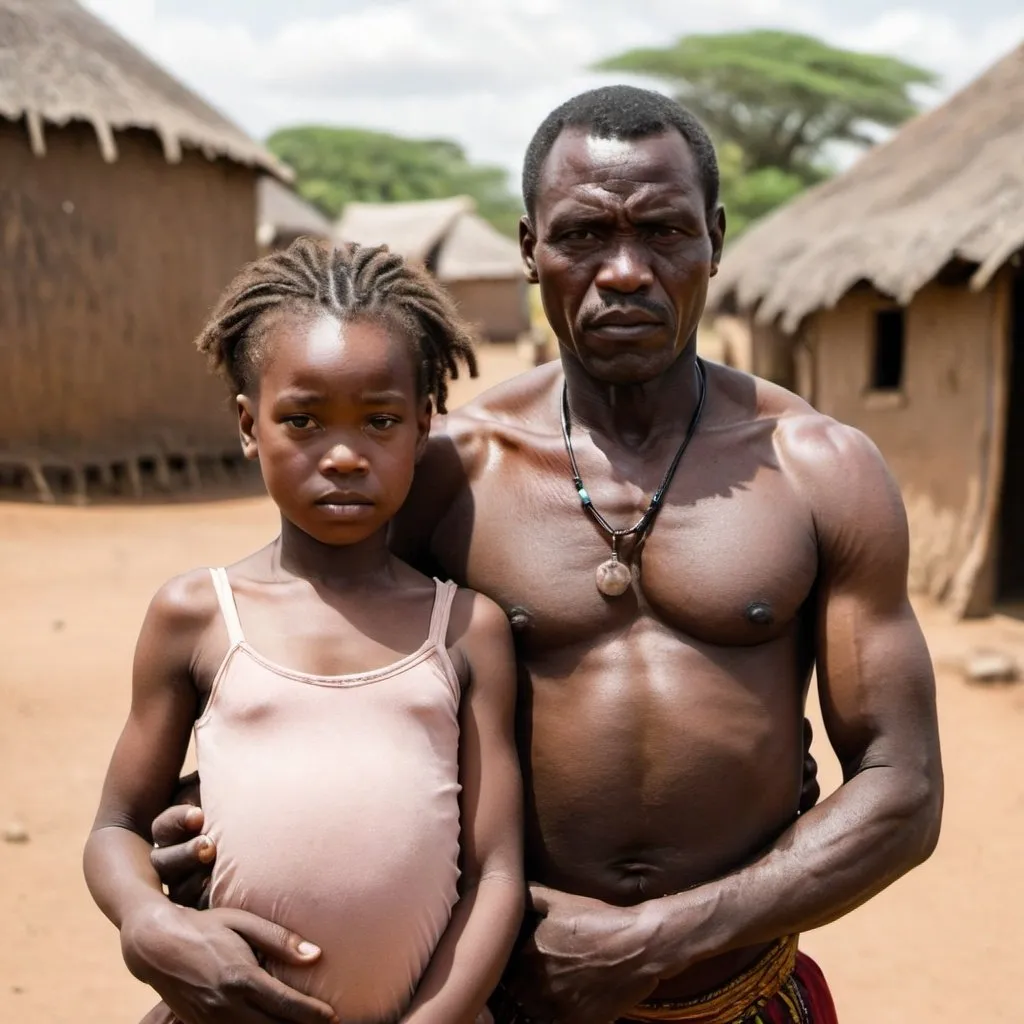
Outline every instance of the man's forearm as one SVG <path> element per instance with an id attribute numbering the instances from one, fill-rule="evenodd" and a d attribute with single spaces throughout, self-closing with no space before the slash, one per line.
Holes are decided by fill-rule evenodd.
<path id="1" fill-rule="evenodd" d="M 937 842 L 942 802 L 942 781 L 884 766 L 863 770 L 823 803 L 806 813 L 758 860 L 731 875 L 684 893 L 651 901 L 644 910 L 656 921 L 651 953 L 661 977 L 677 975 L 696 961 L 819 927 L 840 917 L 872 897 L 929 856 Z"/>

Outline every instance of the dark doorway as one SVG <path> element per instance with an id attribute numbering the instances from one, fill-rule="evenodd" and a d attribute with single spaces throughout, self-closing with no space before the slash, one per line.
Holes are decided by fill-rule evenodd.
<path id="1" fill-rule="evenodd" d="M 997 601 L 1024 605 L 1024 270 L 1018 269 L 1013 280 L 1010 323 L 1010 384 L 1008 396 L 1007 429 L 1004 459 L 1004 475 L 1001 501 L 999 553 L 997 567 Z"/>

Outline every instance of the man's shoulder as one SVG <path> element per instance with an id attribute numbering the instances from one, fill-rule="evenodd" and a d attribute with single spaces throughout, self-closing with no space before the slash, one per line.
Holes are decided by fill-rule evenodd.
<path id="1" fill-rule="evenodd" d="M 780 469 L 787 477 L 794 491 L 805 501 L 820 537 L 838 531 L 848 533 L 853 528 L 902 526 L 905 516 L 899 487 L 876 444 L 861 430 L 818 411 L 803 399 L 770 382 L 757 380 L 760 413 L 774 423 L 774 446 Z"/>
<path id="2" fill-rule="evenodd" d="M 523 372 L 491 387 L 460 408 L 449 414 L 449 420 L 456 421 L 465 429 L 471 429 L 474 424 L 514 423 L 526 421 L 536 411 L 538 406 L 546 402 L 552 390 L 562 378 L 561 363 L 555 360 Z"/>
<path id="3" fill-rule="evenodd" d="M 436 419 L 431 431 L 430 447 L 438 456 L 444 449 L 457 451 L 465 469 L 470 471 L 495 437 L 511 431 L 527 429 L 549 403 L 550 397 L 561 378 L 561 366 L 557 360 L 519 374 L 488 389 L 466 404 Z"/>
<path id="4" fill-rule="evenodd" d="M 837 500 L 843 501 L 863 488 L 881 484 L 891 491 L 895 485 L 879 449 L 864 432 L 819 411 L 799 396 L 772 382 L 732 368 L 713 365 L 714 380 L 721 392 L 729 397 L 739 422 L 759 421 L 771 428 L 778 467 L 794 488 L 808 500 L 813 512 Z"/>

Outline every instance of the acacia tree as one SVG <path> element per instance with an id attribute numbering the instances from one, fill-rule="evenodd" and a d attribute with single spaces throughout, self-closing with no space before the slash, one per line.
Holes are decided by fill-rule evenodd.
<path id="1" fill-rule="evenodd" d="M 829 173 L 826 150 L 834 142 L 866 147 L 874 143 L 878 128 L 896 128 L 919 109 L 912 88 L 937 84 L 934 73 L 888 56 L 838 49 L 810 36 L 775 30 L 755 30 L 735 33 L 685 36 L 666 48 L 635 49 L 600 62 L 595 70 L 628 72 L 657 78 L 668 83 L 679 100 L 703 121 L 723 153 L 723 192 L 736 222 L 756 217 Z"/>
<path id="2" fill-rule="evenodd" d="M 463 193 L 476 199 L 478 213 L 501 230 L 515 236 L 522 203 L 509 191 L 508 176 L 503 168 L 472 164 L 458 144 L 444 139 L 409 139 L 383 132 L 360 129 L 311 126 L 298 126 L 278 130 L 267 141 L 268 148 L 295 170 L 297 191 L 329 216 L 337 218 L 347 201 L 384 202 L 442 198 Z"/>

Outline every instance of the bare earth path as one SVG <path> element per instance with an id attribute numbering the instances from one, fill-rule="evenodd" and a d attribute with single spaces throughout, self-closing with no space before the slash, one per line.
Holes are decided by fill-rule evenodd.
<path id="1" fill-rule="evenodd" d="M 147 602 L 160 582 L 187 567 L 228 562 L 274 536 L 274 509 L 263 498 L 237 501 L 139 508 L 57 509 L 0 504 L 0 826 L 20 820 L 31 837 L 25 845 L 0 842 L 0 1023 L 22 1024 L 132 1024 L 153 1003 L 151 994 L 131 979 L 121 964 L 116 934 L 93 907 L 80 877 L 80 851 L 93 814 L 103 769 L 126 710 L 131 650 Z M 977 689 L 967 686 L 950 666 L 974 645 L 994 645 L 1024 660 L 1024 625 L 1000 620 L 951 627 L 934 609 L 921 610 L 937 664 L 948 792 L 945 828 L 938 852 L 928 865 L 846 920 L 806 937 L 804 947 L 819 958 L 832 981 L 843 1024 L 1024 1022 L 1015 982 L 1024 946 L 1024 782 L 1020 754 L 1024 746 L 1024 688 Z M 816 745 L 827 785 L 837 783 L 837 773 L 820 738 Z M 491 366 L 501 376 L 514 366 Z"/>

